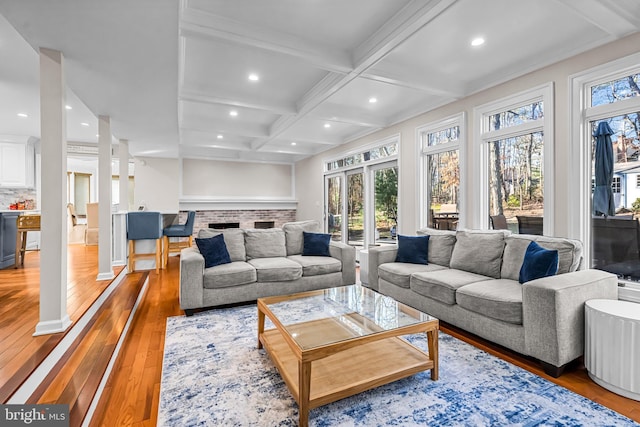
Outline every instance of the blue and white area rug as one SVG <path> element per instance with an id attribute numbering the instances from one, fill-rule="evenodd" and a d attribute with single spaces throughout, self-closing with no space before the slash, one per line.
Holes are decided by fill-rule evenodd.
<path id="1" fill-rule="evenodd" d="M 429 371 L 311 410 L 309 422 L 311 426 L 610 426 L 639 426 L 635 422 L 607 408 L 493 356 L 446 334 L 440 333 L 440 380 L 431 381 Z M 253 305 L 205 312 L 189 317 L 172 317 L 167 320 L 167 327 L 158 418 L 158 426 L 298 426 L 297 405 L 267 354 L 256 348 L 257 308 Z M 408 337 L 414 345 L 426 350 L 426 338 L 423 334 Z"/>

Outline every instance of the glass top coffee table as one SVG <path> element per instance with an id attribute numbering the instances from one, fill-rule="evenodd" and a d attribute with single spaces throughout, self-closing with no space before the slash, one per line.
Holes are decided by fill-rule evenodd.
<path id="1" fill-rule="evenodd" d="M 347 286 L 283 296 L 266 297 L 258 299 L 258 348 L 265 348 L 298 404 L 300 426 L 308 426 L 309 410 L 423 371 L 430 370 L 432 380 L 438 380 L 438 336 L 439 320 L 360 285 Z M 426 332 L 428 354 L 404 340 L 399 336 Z M 269 318 L 276 327 L 265 331 L 265 316 Z"/>

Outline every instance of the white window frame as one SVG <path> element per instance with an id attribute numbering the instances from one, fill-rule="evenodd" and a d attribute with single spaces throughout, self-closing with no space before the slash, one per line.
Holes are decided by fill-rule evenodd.
<path id="1" fill-rule="evenodd" d="M 589 254 L 592 246 L 590 232 L 591 192 L 590 184 L 591 180 L 591 135 L 590 122 L 605 118 L 618 116 L 633 110 L 640 111 L 640 97 L 630 98 L 613 103 L 594 107 L 590 106 L 592 86 L 610 81 L 640 72 L 640 53 L 636 53 L 605 64 L 600 65 L 576 74 L 569 76 L 570 98 L 570 145 L 571 150 L 570 181 L 576 184 L 576 191 L 571 192 L 569 196 L 568 212 L 571 219 L 568 232 L 569 236 L 582 241 L 587 253 L 585 257 L 587 267 L 592 266 Z M 637 302 L 640 302 L 640 283 L 618 280 L 626 286 L 619 289 L 619 298 Z"/>
<path id="2" fill-rule="evenodd" d="M 375 190 L 375 183 L 371 176 L 374 171 L 394 166 L 398 168 L 398 219 L 397 230 L 400 230 L 400 215 L 401 205 L 400 198 L 401 178 L 399 161 L 401 146 L 401 134 L 395 134 L 388 137 L 323 160 L 325 187 L 325 204 L 327 199 L 327 180 L 332 177 L 343 176 L 343 184 L 341 190 L 341 196 L 343 201 L 341 230 L 342 242 L 348 243 L 348 209 L 346 201 L 347 193 L 347 176 L 352 173 L 363 172 L 363 178 L 365 209 L 364 222 L 364 237 L 363 248 L 367 249 L 370 245 L 375 244 L 375 202 L 373 198 Z M 397 144 L 397 150 L 395 155 L 367 161 L 331 170 L 326 170 L 326 165 L 330 162 L 380 147 L 393 144 Z M 323 225 L 327 231 L 327 217 Z M 326 205 L 322 214 L 326 215 Z M 373 204 L 373 210 L 369 204 Z"/>
<path id="3" fill-rule="evenodd" d="M 419 228 L 423 228 L 428 226 L 428 214 L 425 207 L 429 201 L 427 198 L 427 192 L 429 188 L 427 181 L 428 172 L 427 169 L 427 161 L 429 156 L 451 151 L 458 151 L 458 165 L 460 177 L 460 185 L 458 197 L 458 210 L 460 214 L 459 223 L 460 227 L 464 227 L 464 190 L 465 186 L 463 177 L 464 153 L 466 145 L 466 114 L 462 112 L 455 115 L 417 127 L 416 130 L 416 137 L 418 153 L 416 157 L 418 159 L 417 170 L 418 170 L 416 187 L 418 190 L 418 195 L 417 216 L 419 220 Z M 460 127 L 458 140 L 429 147 L 427 138 L 428 134 L 451 128 L 456 126 Z"/>
<path id="4" fill-rule="evenodd" d="M 485 229 L 489 227 L 489 144 L 495 141 L 537 132 L 543 132 L 544 212 L 543 225 L 544 235 L 554 235 L 554 172 L 555 168 L 554 137 L 554 84 L 551 82 L 474 108 L 474 120 L 473 133 L 474 137 L 473 152 L 473 158 L 479 160 L 471 174 L 473 178 L 469 185 L 472 190 L 472 203 L 475 208 L 468 216 L 469 226 L 473 228 Z M 532 103 L 539 101 L 543 101 L 544 117 L 536 120 L 496 130 L 490 130 L 490 117 L 509 109 Z"/>

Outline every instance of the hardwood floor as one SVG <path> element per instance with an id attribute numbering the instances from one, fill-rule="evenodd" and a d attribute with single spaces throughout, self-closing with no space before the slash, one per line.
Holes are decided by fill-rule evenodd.
<path id="1" fill-rule="evenodd" d="M 40 251 L 27 251 L 23 268 L 7 268 L 0 271 L 0 340 L 3 344 L 0 348 L 0 402 L 6 401 L 63 337 L 63 333 L 34 337 L 32 335 L 39 320 L 39 309 Z M 95 281 L 98 273 L 97 258 L 97 246 L 68 245 L 67 294 L 67 311 L 72 321 L 76 322 L 105 289 L 111 281 Z M 114 269 L 115 275 L 122 271 L 122 266 Z"/>
<path id="2" fill-rule="evenodd" d="M 168 268 L 157 273 L 149 271 L 149 286 L 142 300 L 111 374 L 108 380 L 91 422 L 91 426 L 156 426 L 166 320 L 168 316 L 184 315 L 178 307 L 179 257 L 170 257 Z M 640 422 L 640 403 L 614 394 L 593 383 L 588 377 L 584 367 L 580 366 L 557 379 L 546 376 L 536 362 L 443 323 L 441 329 L 484 350 L 556 383 Z M 14 332 L 5 327 L 7 317 L 19 318 L 23 309 L 16 298 L 37 292 L 37 272 L 29 271 L 31 253 L 27 255 L 24 272 L 7 272 L 22 275 L 20 280 L 36 282 L 35 288 L 25 285 L 19 286 L 15 283 L 9 286 L 0 270 L 0 314 L 3 320 L 0 329 L 0 338 L 4 344 L 5 337 L 13 335 L 31 335 L 35 322 L 30 327 L 22 328 L 19 321 L 14 322 Z M 91 252 L 92 248 L 88 246 L 86 251 L 80 251 L 74 255 L 74 266 L 83 257 L 93 258 L 95 270 L 79 268 L 73 275 L 79 281 L 83 280 L 80 276 L 85 275 L 86 282 L 94 280 L 97 273 L 97 252 Z M 4 345 L 0 350 L 0 381 L 7 378 L 8 369 L 4 364 L 21 356 L 7 356 L 17 351 Z M 17 353 L 23 356 L 34 351 L 31 347 Z M 80 309 L 70 307 L 69 312 L 77 313 Z M 89 360 L 95 356 L 86 355 Z"/>

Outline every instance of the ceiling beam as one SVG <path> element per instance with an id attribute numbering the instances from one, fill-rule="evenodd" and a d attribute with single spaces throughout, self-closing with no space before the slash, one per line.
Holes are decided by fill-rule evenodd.
<path id="1" fill-rule="evenodd" d="M 566 6 L 579 16 L 609 34 L 618 38 L 634 32 L 638 31 L 638 25 L 640 20 L 636 19 L 635 21 L 631 20 L 632 17 L 628 11 L 622 10 L 619 5 L 609 0 L 556 0 L 560 3 Z"/>
<path id="2" fill-rule="evenodd" d="M 186 90 L 181 90 L 178 101 L 191 102 L 212 105 L 224 105 L 242 108 L 247 108 L 268 111 L 277 114 L 292 114 L 296 113 L 296 109 L 294 105 L 282 102 L 277 104 L 273 103 L 266 104 L 262 103 L 258 103 L 251 99 L 246 99 L 230 94 L 219 93 L 215 96 L 200 94 L 194 91 Z"/>
<path id="3" fill-rule="evenodd" d="M 181 11 L 180 26 L 180 35 L 184 37 L 195 37 L 224 40 L 271 51 L 299 58 L 320 68 L 330 71 L 344 73 L 350 71 L 352 67 L 351 60 L 347 51 L 337 49 L 281 32 L 250 25 L 193 8 L 187 7 Z"/>
<path id="4" fill-rule="evenodd" d="M 377 31 L 359 47 L 354 52 L 354 68 L 347 74 L 330 73 L 307 93 L 298 104 L 298 114 L 289 116 L 283 116 L 272 125 L 268 137 L 256 142 L 254 146 L 258 149 L 269 141 L 276 138 L 301 119 L 332 95 L 380 61 L 403 42 L 457 1 L 458 0 L 431 0 L 426 3 L 421 0 L 413 0 Z"/>

